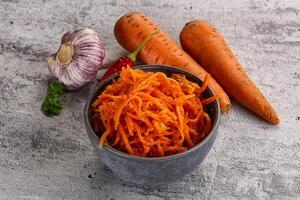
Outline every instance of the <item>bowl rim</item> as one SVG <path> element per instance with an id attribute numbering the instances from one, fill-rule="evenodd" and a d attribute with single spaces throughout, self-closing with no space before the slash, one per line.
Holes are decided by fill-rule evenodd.
<path id="1" fill-rule="evenodd" d="M 183 152 L 166 156 L 158 157 L 143 157 L 129 154 L 118 150 L 104 143 L 103 149 L 101 150 L 98 148 L 101 151 L 108 150 L 112 153 L 127 159 L 141 160 L 146 161 L 159 161 L 179 158 L 185 156 L 192 153 L 206 144 L 213 135 L 216 134 L 220 123 L 221 113 L 219 100 L 215 100 L 214 103 L 216 108 L 214 112 L 216 112 L 216 118 L 211 130 L 207 136 L 197 144 L 193 147 Z M 107 82 L 115 78 L 119 77 L 120 72 L 116 72 L 108 77 L 104 80 L 96 85 L 96 86 L 90 93 L 87 99 L 84 109 L 84 123 L 88 132 L 92 135 L 99 140 L 99 138 L 95 132 L 94 132 L 89 119 L 88 111 L 96 94 L 103 86 Z M 199 78 L 190 72 L 177 67 L 164 65 L 154 65 L 150 64 L 148 65 L 138 65 L 131 68 L 135 69 L 139 69 L 144 70 L 148 68 L 165 68 L 179 72 L 185 73 L 194 78 L 200 80 L 203 84 L 203 80 Z M 208 86 L 207 88 L 209 92 L 213 95 L 215 95 L 212 89 Z"/>

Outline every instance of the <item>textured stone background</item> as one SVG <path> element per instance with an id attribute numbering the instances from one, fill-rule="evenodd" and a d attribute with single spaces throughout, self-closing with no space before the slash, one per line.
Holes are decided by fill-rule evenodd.
<path id="1" fill-rule="evenodd" d="M 224 0 L 202 1 L 185 0 L 181 1 L 164 0 L 140 1 L 74 1 L 66 2 L 62 0 L 48 1 L 0 0 L 0 199 L 149 199 L 153 200 L 166 199 L 300 199 L 300 1 L 291 0 L 287 1 L 228 1 Z M 65 107 L 61 115 L 52 119 L 44 117 L 40 111 L 40 106 L 46 91 L 47 82 L 51 77 L 47 70 L 45 61 L 48 55 L 56 51 L 62 34 L 67 31 L 80 26 L 90 27 L 98 31 L 106 46 L 106 62 L 116 59 L 125 52 L 114 39 L 113 32 L 114 23 L 124 13 L 133 10 L 143 12 L 157 22 L 178 41 L 178 32 L 188 20 L 199 18 L 207 20 L 216 25 L 226 38 L 251 77 L 275 106 L 281 115 L 282 123 L 277 127 L 272 126 L 259 119 L 234 102 L 231 112 L 223 115 L 218 137 L 211 152 L 202 164 L 189 176 L 183 180 L 165 187 L 157 188 L 138 187 L 119 180 L 104 166 L 94 154 L 86 135 L 82 116 L 85 99 L 94 85 L 90 84 L 77 92 L 64 95 Z"/>

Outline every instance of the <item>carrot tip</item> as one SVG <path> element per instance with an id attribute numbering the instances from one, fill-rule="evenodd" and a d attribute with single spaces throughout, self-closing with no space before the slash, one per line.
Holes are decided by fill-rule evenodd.
<path id="1" fill-rule="evenodd" d="M 221 112 L 226 113 L 228 113 L 231 107 L 231 104 L 227 104 L 229 105 L 221 106 Z"/>

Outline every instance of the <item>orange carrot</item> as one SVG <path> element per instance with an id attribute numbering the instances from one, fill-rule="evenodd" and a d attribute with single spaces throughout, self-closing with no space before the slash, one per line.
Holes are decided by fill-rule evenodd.
<path id="1" fill-rule="evenodd" d="M 191 72 L 203 80 L 208 73 L 198 64 L 185 52 L 178 46 L 176 42 L 172 39 L 157 25 L 153 21 L 147 17 L 140 13 L 134 12 L 130 12 L 119 19 L 116 24 L 114 30 L 115 37 L 122 47 L 131 52 L 139 46 L 144 39 L 156 29 L 159 28 L 160 31 L 149 40 L 146 45 L 142 49 L 139 54 L 140 59 L 147 64 L 157 64 L 175 66 L 186 70 Z M 231 106 L 229 97 L 227 95 L 218 83 L 212 78 L 211 79 L 208 84 L 219 97 L 222 112 L 227 112 Z"/>
<path id="2" fill-rule="evenodd" d="M 187 23 L 181 32 L 180 37 L 180 41 L 183 49 L 211 74 L 221 85 L 227 93 L 233 97 L 244 106 L 272 124 L 278 124 L 280 121 L 279 116 L 271 105 L 251 80 L 243 68 L 222 36 L 215 27 L 204 21 L 197 20 Z"/>
<path id="3" fill-rule="evenodd" d="M 119 126 L 119 131 L 124 144 L 128 152 L 128 153 L 132 154 L 134 153 L 128 140 L 128 137 L 125 132 L 121 124 Z"/>

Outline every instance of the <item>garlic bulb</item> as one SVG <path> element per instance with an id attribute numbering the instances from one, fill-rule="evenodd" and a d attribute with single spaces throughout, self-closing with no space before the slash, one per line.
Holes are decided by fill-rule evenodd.
<path id="1" fill-rule="evenodd" d="M 105 55 L 104 47 L 98 36 L 97 32 L 91 29 L 85 28 L 81 28 L 79 29 L 65 33 L 62 38 L 60 47 L 57 53 L 53 54 L 48 61 L 48 68 L 50 73 L 56 77 L 70 90 L 75 90 L 81 87 L 85 84 L 95 79 L 97 72 L 100 68 Z"/>

